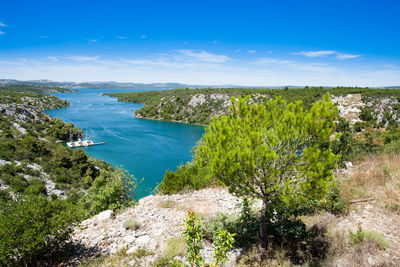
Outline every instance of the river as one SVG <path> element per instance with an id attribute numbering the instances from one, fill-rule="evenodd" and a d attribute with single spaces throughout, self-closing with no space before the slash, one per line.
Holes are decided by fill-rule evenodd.
<path id="1" fill-rule="evenodd" d="M 121 166 L 136 177 L 139 182 L 136 191 L 136 200 L 152 193 L 156 185 L 162 181 L 164 173 L 167 169 L 175 171 L 179 164 L 183 164 L 192 159 L 191 151 L 204 132 L 205 127 L 178 123 L 139 119 L 134 117 L 135 110 L 140 109 L 143 104 L 118 102 L 116 98 L 105 96 L 101 93 L 144 91 L 139 90 L 94 89 L 81 89 L 76 93 L 57 93 L 51 94 L 70 103 L 70 107 L 44 111 L 51 116 L 59 118 L 65 122 L 71 122 L 76 126 L 88 131 L 89 138 L 95 142 L 106 142 L 106 144 L 88 147 L 84 148 L 85 152 L 96 159 L 105 161 L 115 167 Z"/>

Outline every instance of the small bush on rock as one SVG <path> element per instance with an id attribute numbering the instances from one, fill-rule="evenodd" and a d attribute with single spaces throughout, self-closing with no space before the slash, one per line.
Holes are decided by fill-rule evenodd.
<path id="1" fill-rule="evenodd" d="M 123 222 L 123 227 L 128 230 L 136 230 L 140 228 L 140 224 L 137 221 L 129 219 Z"/>

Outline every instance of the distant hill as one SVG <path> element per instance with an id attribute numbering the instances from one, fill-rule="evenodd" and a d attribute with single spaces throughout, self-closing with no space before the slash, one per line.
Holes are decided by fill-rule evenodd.
<path id="1" fill-rule="evenodd" d="M 282 89 L 287 88 L 291 89 L 296 88 L 303 88 L 304 86 L 289 85 L 275 86 L 243 86 L 231 84 L 219 85 L 195 85 L 179 83 L 122 83 L 113 81 L 99 82 L 58 82 L 45 79 L 41 80 L 33 80 L 23 81 L 11 79 L 0 79 L 0 86 L 5 85 L 28 85 L 52 87 L 72 88 L 105 89 L 146 89 L 150 90 L 155 89 L 176 89 L 187 88 L 191 89 L 204 88 L 246 88 L 259 89 L 263 88 L 276 89 Z M 400 89 L 400 86 L 390 86 L 386 87 L 373 87 L 376 88 L 389 88 Z M 328 86 L 322 86 L 325 88 L 332 88 L 334 87 Z M 318 85 L 313 87 L 319 87 Z"/>
<path id="2" fill-rule="evenodd" d="M 0 92 L 6 92 L 4 91 L 10 92 L 10 91 L 14 92 L 35 93 L 50 93 L 69 92 L 73 92 L 77 90 L 75 90 L 63 87 L 56 86 L 40 85 L 21 84 L 15 83 L 8 84 L 2 83 L 0 83 Z"/>
<path id="3" fill-rule="evenodd" d="M 302 86 L 295 86 L 291 85 L 283 86 L 242 86 L 229 84 L 223 85 L 194 85 L 178 83 L 123 83 L 111 81 L 103 82 L 59 82 L 48 80 L 33 80 L 23 81 L 11 79 L 0 79 L 0 85 L 23 85 L 46 86 L 50 86 L 68 88 L 84 88 L 93 89 L 97 88 L 102 89 L 165 89 L 173 89 L 188 88 L 192 89 L 201 88 L 267 88 L 282 89 L 286 87 L 291 88 L 299 88 Z"/>

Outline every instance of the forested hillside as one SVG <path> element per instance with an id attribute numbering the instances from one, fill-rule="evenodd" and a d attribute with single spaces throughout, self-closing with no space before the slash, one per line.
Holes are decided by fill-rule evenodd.
<path id="1" fill-rule="evenodd" d="M 0 91 L 9 91 L 20 92 L 41 93 L 47 93 L 68 92 L 73 92 L 76 90 L 54 86 L 49 87 L 47 86 L 34 85 L 20 84 L 0 84 Z"/>
<path id="2" fill-rule="evenodd" d="M 385 110 L 386 119 L 390 120 L 388 113 L 397 113 L 398 107 L 393 105 L 398 105 L 398 97 L 400 97 L 400 91 L 396 89 L 388 89 L 350 88 L 344 87 L 330 88 L 314 87 L 310 88 L 309 87 L 296 89 L 243 89 L 239 88 L 219 89 L 182 89 L 163 91 L 137 92 L 127 93 L 117 93 L 105 94 L 114 97 L 118 97 L 119 101 L 141 103 L 146 105 L 135 113 L 136 117 L 150 119 L 182 122 L 187 123 L 207 125 L 213 116 L 220 116 L 228 113 L 230 102 L 230 98 L 240 96 L 251 95 L 252 101 L 256 103 L 264 103 L 268 100 L 276 97 L 281 96 L 290 102 L 301 100 L 306 108 L 313 103 L 321 98 L 324 94 L 329 93 L 334 96 L 344 96 L 358 94 L 362 96 L 362 102 L 369 107 L 376 105 L 371 103 L 385 99 L 390 99 L 390 105 L 394 107 Z M 367 109 L 365 113 L 378 113 Z"/>
<path id="3" fill-rule="evenodd" d="M 51 265 L 60 260 L 71 252 L 70 234 L 75 223 L 87 217 L 106 209 L 117 209 L 130 202 L 123 180 L 126 176 L 128 182 L 133 180 L 120 170 L 116 170 L 107 164 L 91 158 L 81 149 L 71 150 L 60 143 L 69 139 L 71 133 L 75 139 L 83 132 L 70 123 L 65 123 L 58 119 L 53 119 L 41 111 L 45 109 L 54 109 L 68 106 L 68 103 L 53 96 L 29 92 L 19 92 L 15 86 L 13 91 L 0 90 L 0 215 L 0 265 L 10 266 L 19 265 Z M 34 88 L 42 92 L 49 90 Z"/>

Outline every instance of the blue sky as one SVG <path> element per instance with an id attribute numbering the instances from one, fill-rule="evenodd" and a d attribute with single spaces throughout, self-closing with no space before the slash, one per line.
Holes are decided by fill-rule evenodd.
<path id="1" fill-rule="evenodd" d="M 31 79 L 48 79 L 60 81 L 106 81 L 113 80 L 123 82 L 177 82 L 198 84 L 278 85 L 333 85 L 382 86 L 400 85 L 400 21 L 398 17 L 400 2 L 395 0 L 299 1 L 187 1 L 94 1 L 88 0 L 82 1 L 33 1 L 5 0 L 0 3 L 0 78 Z"/>

